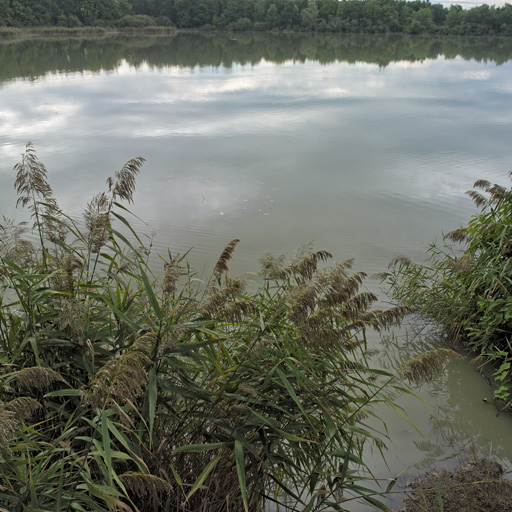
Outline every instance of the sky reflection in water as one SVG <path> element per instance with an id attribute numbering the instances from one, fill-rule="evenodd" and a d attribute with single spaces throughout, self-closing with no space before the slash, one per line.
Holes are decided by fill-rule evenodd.
<path id="1" fill-rule="evenodd" d="M 250 253 L 267 248 L 289 252 L 309 239 L 335 253 L 337 258 L 356 257 L 361 266 L 374 271 L 397 252 L 412 249 L 414 257 L 440 232 L 457 226 L 473 212 L 471 202 L 462 195 L 480 177 L 504 182 L 508 168 L 511 111 L 510 66 L 468 62 L 458 59 L 392 63 L 384 69 L 368 63 L 321 65 L 317 62 L 275 64 L 263 61 L 254 66 L 176 68 L 155 69 L 145 65 L 135 68 L 123 61 L 114 72 L 49 74 L 35 82 L 19 80 L 6 86 L 1 93 L 0 141 L 4 151 L 2 179 L 9 183 L 11 165 L 16 162 L 25 142 L 31 140 L 51 173 L 53 186 L 63 205 L 78 216 L 89 196 L 100 190 L 106 177 L 135 155 L 147 158 L 138 186 L 135 210 L 165 238 L 160 243 L 181 251 L 193 246 L 198 259 L 209 259 L 213 235 L 219 249 L 232 237 L 240 237 Z M 77 201 L 74 191 L 79 190 L 81 200 Z"/>

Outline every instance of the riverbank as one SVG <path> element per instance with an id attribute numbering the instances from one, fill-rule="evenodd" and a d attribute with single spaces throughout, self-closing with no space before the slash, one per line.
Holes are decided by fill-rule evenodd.
<path id="1" fill-rule="evenodd" d="M 217 27 L 210 25 L 194 28 L 179 28 L 173 25 L 134 24 L 133 26 L 78 26 L 74 27 L 56 26 L 34 26 L 20 27 L 0 26 L 0 38 L 19 38 L 60 36 L 67 37 L 78 37 L 105 36 L 119 34 L 146 36 L 168 34 L 174 35 L 195 33 L 216 34 L 214 33 L 225 34 L 290 34 L 306 36 L 334 36 L 350 36 L 413 37 L 452 38 L 485 39 L 492 38 L 504 40 L 511 39 L 509 34 L 465 34 L 432 32 L 412 33 L 404 31 L 377 33 L 373 32 L 329 31 L 306 31 L 302 30 L 271 28 L 256 25 L 242 29 L 234 27 Z"/>
<path id="2" fill-rule="evenodd" d="M 405 502 L 405 508 L 397 512 L 423 512 L 427 510 L 431 512 L 508 512 L 512 511 L 512 482 L 503 479 L 503 467 L 496 461 L 481 459 L 480 460 L 461 465 L 456 471 L 433 472 L 412 482 L 408 487 L 408 497 Z"/>
<path id="3" fill-rule="evenodd" d="M 78 27 L 37 26 L 39 27 L 25 27 L 21 28 L 15 27 L 0 27 L 0 38 L 17 38 L 21 37 L 25 38 L 47 36 L 81 37 L 110 35 L 115 34 L 142 34 L 146 35 L 169 34 L 175 34 L 179 32 L 177 28 L 170 26 L 123 27 L 102 27 L 96 26 Z"/>

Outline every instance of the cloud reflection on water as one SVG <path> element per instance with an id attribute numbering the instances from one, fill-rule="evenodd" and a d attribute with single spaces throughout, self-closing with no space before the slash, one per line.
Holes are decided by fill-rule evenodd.
<path id="1" fill-rule="evenodd" d="M 312 238 L 343 256 L 355 255 L 365 261 L 366 236 L 382 242 L 384 260 L 391 253 L 394 240 L 400 245 L 423 248 L 430 239 L 465 220 L 472 211 L 471 202 L 462 195 L 482 175 L 502 180 L 508 168 L 508 141 L 511 135 L 510 62 L 499 67 L 458 58 L 391 62 L 386 68 L 364 62 L 300 63 L 288 59 L 277 65 L 264 59 L 252 65 L 177 67 L 168 66 L 130 65 L 126 59 L 110 72 L 51 73 L 35 81 L 15 81 L 0 92 L 0 142 L 14 165 L 26 141 L 31 140 L 57 181 L 53 184 L 64 205 L 79 215 L 88 197 L 99 191 L 104 180 L 131 157 L 140 155 L 148 158 L 138 185 L 136 211 L 167 232 L 183 224 L 190 226 L 188 235 L 180 228 L 180 246 L 203 244 L 194 237 L 216 232 L 220 237 L 254 236 L 263 247 L 283 244 L 283 229 L 287 234 L 284 251 Z M 245 209 L 233 200 L 240 197 L 250 198 L 255 208 Z M 280 190 L 272 204 L 265 203 L 269 190 Z"/>

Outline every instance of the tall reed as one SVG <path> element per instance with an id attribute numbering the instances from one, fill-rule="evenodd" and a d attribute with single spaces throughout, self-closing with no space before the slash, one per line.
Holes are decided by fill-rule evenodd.
<path id="1" fill-rule="evenodd" d="M 362 455 L 365 444 L 381 445 L 378 434 L 364 422 L 375 404 L 389 401 L 381 379 L 391 379 L 390 373 L 370 368 L 366 354 L 366 329 L 382 329 L 400 320 L 405 308 L 376 311 L 371 307 L 377 297 L 361 288 L 365 274 L 350 272 L 351 260 L 326 266 L 331 254 L 306 248 L 287 264 L 284 257 L 264 256 L 256 291 L 245 292 L 244 280 L 230 276 L 228 266 L 239 240 L 231 240 L 215 265 L 211 278 L 203 283 L 189 268 L 184 258 L 170 252 L 161 273 L 147 265 L 147 251 L 128 219 L 129 212 L 119 201 L 132 202 L 142 158 L 130 160 L 107 184 L 107 190 L 88 203 L 82 225 L 63 213 L 52 196 L 46 173 L 32 146 L 28 144 L 15 180 L 21 206 L 31 205 L 41 243 L 36 248 L 22 237 L 27 227 L 3 221 L 0 249 L 1 300 L 0 323 L 1 386 L 0 391 L 0 503 L 9 510 L 140 511 L 257 511 L 273 501 L 284 510 L 341 510 L 355 499 L 385 511 L 377 493 L 365 487 Z"/>
<path id="2" fill-rule="evenodd" d="M 445 235 L 443 244 L 431 244 L 424 264 L 415 264 L 401 255 L 392 262 L 390 272 L 385 276 L 395 299 L 400 303 L 409 306 L 441 326 L 454 342 L 460 342 L 477 356 L 477 361 L 490 367 L 495 379 L 494 396 L 502 402 L 501 407 L 508 408 L 512 403 L 512 274 L 511 258 L 512 254 L 512 193 L 510 188 L 479 179 L 474 185 L 474 189 L 467 192 L 480 210 L 467 224 Z"/>

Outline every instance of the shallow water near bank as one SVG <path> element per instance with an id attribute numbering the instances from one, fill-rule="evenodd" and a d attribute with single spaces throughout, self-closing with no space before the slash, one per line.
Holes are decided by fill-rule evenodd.
<path id="1" fill-rule="evenodd" d="M 241 238 L 231 269 L 234 273 L 257 272 L 258 260 L 265 250 L 290 254 L 312 239 L 315 248 L 329 250 L 337 261 L 355 257 L 354 267 L 370 274 L 383 271 L 397 252 L 421 261 L 430 241 L 466 222 L 476 209 L 464 194 L 478 178 L 507 184 L 512 130 L 512 41 L 505 39 L 436 39 L 405 37 L 350 37 L 247 34 L 225 35 L 182 34 L 175 36 L 37 40 L 0 43 L 0 214 L 21 218 L 15 207 L 13 164 L 17 163 L 27 141 L 31 140 L 47 169 L 56 196 L 64 210 L 78 217 L 93 194 L 104 190 L 104 181 L 132 157 L 144 156 L 147 160 L 137 183 L 136 203 L 130 208 L 142 220 L 132 219 L 135 229 L 148 233 L 153 249 L 165 256 L 167 246 L 173 253 L 190 251 L 192 266 L 208 273 L 227 241 Z M 399 486 L 414 474 L 436 467 L 451 469 L 469 457 L 492 454 L 507 465 L 512 458 L 511 419 L 490 404 L 488 385 L 468 358 L 451 363 L 437 380 L 413 390 L 426 401 L 409 396 L 397 397 L 397 403 L 414 427 L 392 409 L 380 409 L 388 431 L 385 463 L 377 449 L 366 454 L 373 475 L 386 480 L 400 473 Z M 376 335 L 369 342 L 379 350 L 375 363 L 394 370 L 423 348 L 400 331 L 384 346 Z M 366 285 L 386 300 L 378 282 L 369 280 Z"/>

